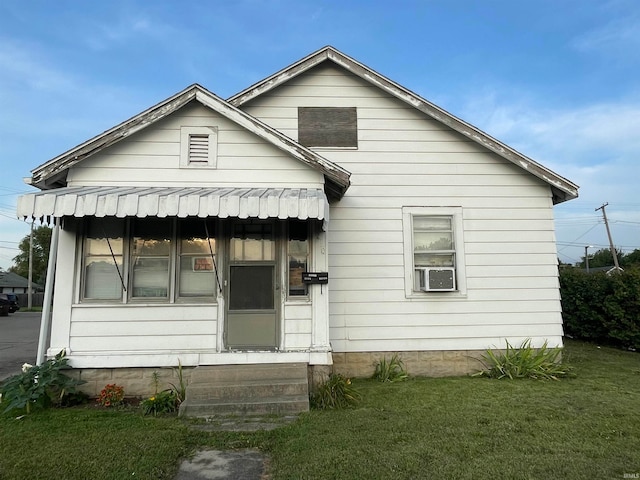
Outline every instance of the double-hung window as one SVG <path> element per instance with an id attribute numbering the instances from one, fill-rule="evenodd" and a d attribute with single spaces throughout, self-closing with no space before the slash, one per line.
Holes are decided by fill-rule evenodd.
<path id="1" fill-rule="evenodd" d="M 403 226 L 405 242 L 404 246 L 405 258 L 405 292 L 407 296 L 422 296 L 439 292 L 451 292 L 466 293 L 466 280 L 464 264 L 464 251 L 462 209 L 458 207 L 403 207 Z"/>

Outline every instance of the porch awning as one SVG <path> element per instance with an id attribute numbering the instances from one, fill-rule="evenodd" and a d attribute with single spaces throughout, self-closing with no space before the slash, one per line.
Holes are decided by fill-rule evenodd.
<path id="1" fill-rule="evenodd" d="M 97 217 L 182 217 L 195 216 L 199 217 L 242 218 L 316 219 L 327 222 L 329 218 L 329 203 L 323 190 L 310 188 L 202 188 L 198 187 L 180 188 L 152 187 L 67 187 L 23 195 L 17 201 L 17 216 L 24 218 L 51 218 L 92 216 Z"/>

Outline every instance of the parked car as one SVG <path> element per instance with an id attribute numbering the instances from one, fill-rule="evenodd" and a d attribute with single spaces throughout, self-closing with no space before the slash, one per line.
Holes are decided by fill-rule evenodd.
<path id="1" fill-rule="evenodd" d="M 13 313 L 16 312 L 20 308 L 18 300 L 17 295 L 13 293 L 6 293 L 5 295 L 7 296 L 10 303 L 9 308 L 9 313 Z"/>
<path id="2" fill-rule="evenodd" d="M 8 316 L 10 309 L 10 300 L 9 300 L 7 295 L 5 294 L 0 294 L 0 316 Z"/>

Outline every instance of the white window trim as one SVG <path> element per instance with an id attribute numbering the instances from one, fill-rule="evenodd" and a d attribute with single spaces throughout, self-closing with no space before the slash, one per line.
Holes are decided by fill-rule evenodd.
<path id="1" fill-rule="evenodd" d="M 405 287 L 405 298 L 426 299 L 442 298 L 449 299 L 453 297 L 465 297 L 467 293 L 466 274 L 466 267 L 464 244 L 463 215 L 462 207 L 402 207 L 404 265 Z M 414 268 L 413 221 L 413 216 L 451 216 L 453 223 L 455 250 L 456 290 L 451 292 L 421 292 L 414 290 L 414 278 L 415 272 Z"/>
<path id="2" fill-rule="evenodd" d="M 217 146 L 218 128 L 211 126 L 206 127 L 186 126 L 180 127 L 180 168 L 217 168 Z M 202 162 L 189 162 L 189 147 L 191 135 L 208 135 L 209 142 L 208 145 L 208 160 L 206 165 Z"/>

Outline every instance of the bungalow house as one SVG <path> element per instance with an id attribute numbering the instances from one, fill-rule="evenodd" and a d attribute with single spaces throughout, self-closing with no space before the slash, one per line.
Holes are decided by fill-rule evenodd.
<path id="1" fill-rule="evenodd" d="M 376 360 L 397 351 L 412 375 L 461 375 L 479 368 L 477 359 L 486 349 L 531 338 L 533 346 L 562 346 L 562 326 L 552 205 L 577 197 L 577 185 L 332 47 L 325 47 L 225 100 L 196 84 L 34 169 L 28 182 L 42 191 L 20 197 L 17 215 L 55 223 L 50 265 L 55 266 L 55 291 L 48 348 L 40 342 L 42 355 L 51 356 L 65 348 L 71 364 L 96 392 L 107 383 L 121 383 L 131 395 L 151 391 L 150 372 L 180 363 L 191 372 L 191 383 L 207 366 L 245 366 L 245 371 L 260 371 L 261 365 L 303 365 L 305 374 L 333 370 L 350 375 L 370 375 Z M 54 283 L 51 275 L 47 283 L 48 295 Z"/>
<path id="2" fill-rule="evenodd" d="M 5 293 L 28 294 L 29 288 L 29 280 L 15 273 L 7 271 L 0 271 L 0 293 Z M 32 282 L 32 292 L 43 289 L 40 285 Z"/>

